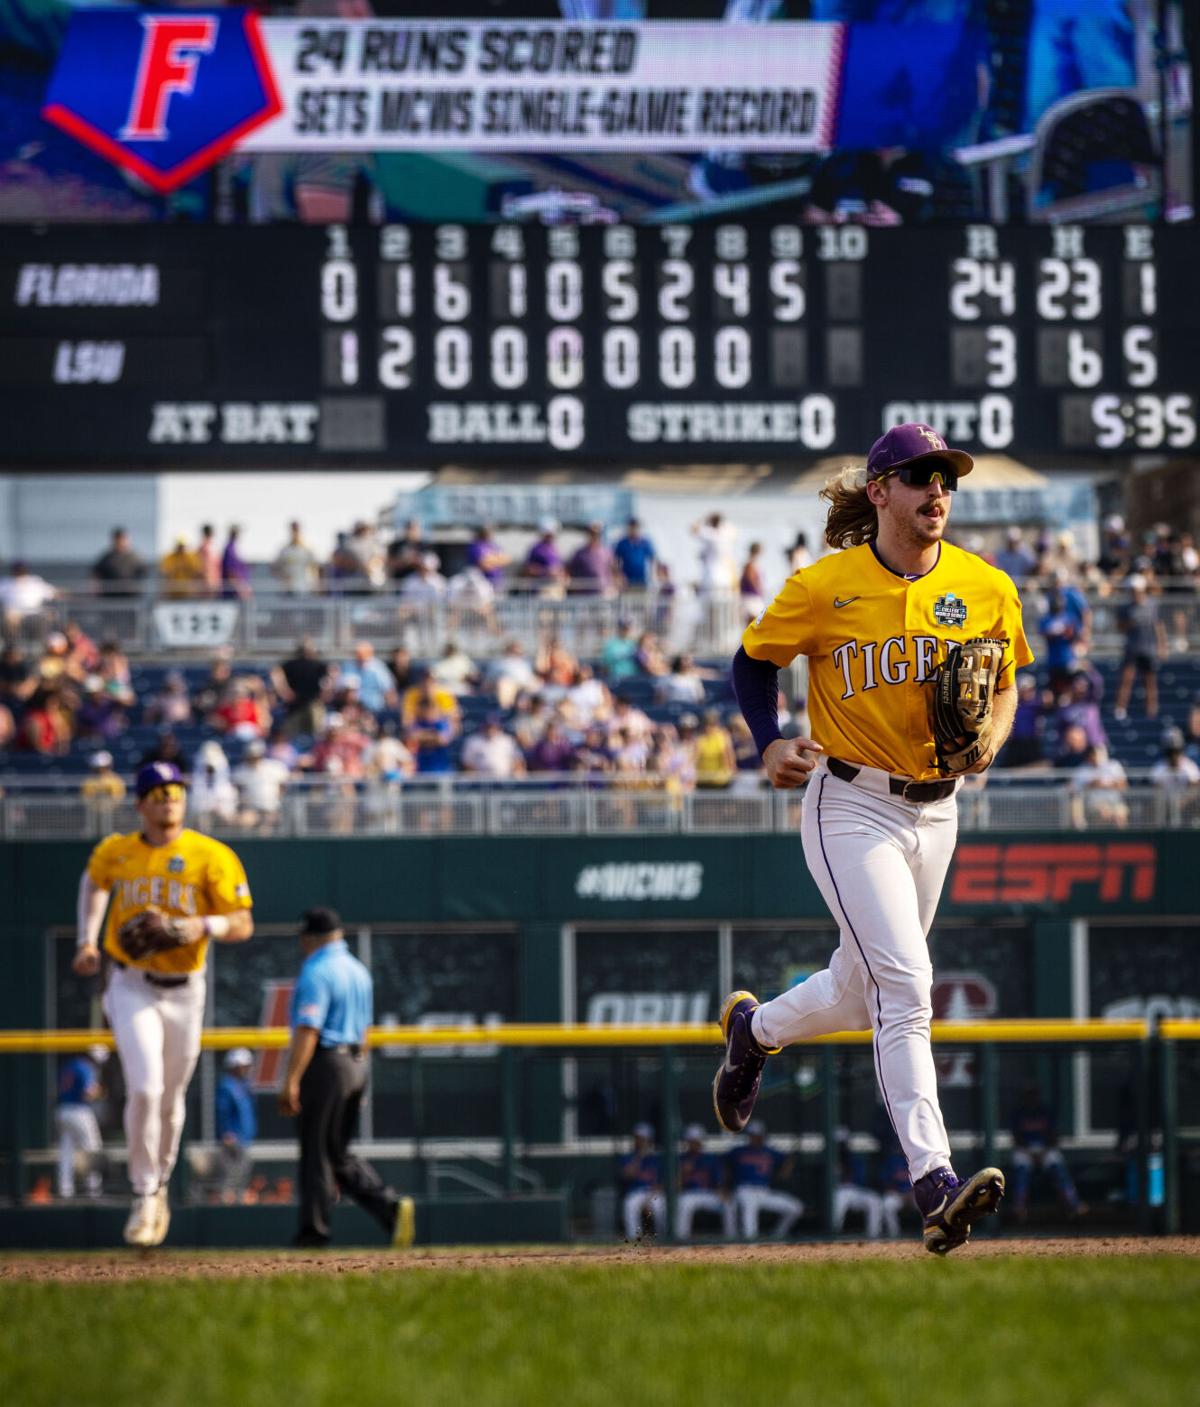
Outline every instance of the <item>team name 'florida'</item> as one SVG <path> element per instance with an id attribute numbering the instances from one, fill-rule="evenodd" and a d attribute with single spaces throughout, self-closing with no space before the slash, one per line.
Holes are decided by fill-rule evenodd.
<path id="1" fill-rule="evenodd" d="M 143 907 L 151 903 L 187 915 L 195 915 L 197 911 L 195 885 L 159 876 L 151 877 L 138 877 L 119 881 L 119 901 L 127 908 Z"/>
<path id="2" fill-rule="evenodd" d="M 895 686 L 907 683 L 912 669 L 912 683 L 924 683 L 931 677 L 937 662 L 940 642 L 936 636 L 915 635 L 910 639 L 905 636 L 890 637 L 883 642 L 848 640 L 832 650 L 832 659 L 841 671 L 844 685 L 842 700 L 846 700 L 858 693 L 874 690 L 882 684 Z M 910 642 L 915 652 L 915 665 L 908 657 Z"/>

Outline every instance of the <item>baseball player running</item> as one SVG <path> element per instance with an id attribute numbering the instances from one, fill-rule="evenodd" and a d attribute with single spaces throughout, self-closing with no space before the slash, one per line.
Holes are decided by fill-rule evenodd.
<path id="1" fill-rule="evenodd" d="M 903 1148 L 928 1250 L 941 1255 L 965 1243 L 973 1223 L 996 1208 L 1005 1188 L 1002 1172 L 988 1167 L 961 1181 L 953 1172 L 930 1044 L 932 966 L 926 941 L 957 836 L 956 793 L 963 773 L 985 771 L 1011 730 L 1015 707 L 1014 671 L 1032 662 L 1016 590 L 1008 576 L 943 539 L 954 490 L 974 463 L 926 424 L 902 424 L 883 435 L 870 450 L 866 471 L 845 470 L 821 491 L 830 506 L 824 536 L 834 552 L 790 577 L 773 603 L 748 626 L 732 667 L 735 691 L 775 788 L 807 786 L 801 814 L 805 860 L 841 932 L 830 966 L 761 1006 L 750 992 L 734 991 L 719 1017 L 727 1053 L 713 1084 L 716 1115 L 726 1130 L 742 1131 L 754 1109 L 766 1056 L 820 1034 L 871 1028 L 878 1081 L 890 1119 Z M 801 653 L 809 659 L 809 707 L 814 738 L 783 739 L 777 721 L 777 672 Z"/>
<path id="2" fill-rule="evenodd" d="M 183 777 L 175 765 L 156 761 L 140 769 L 135 783 L 141 831 L 109 836 L 93 850 L 79 885 L 77 949 L 72 968 L 79 975 L 92 976 L 100 967 L 100 932 L 108 908 L 103 947 L 113 963 L 103 1001 L 122 1066 L 126 1088 L 124 1119 L 133 1205 L 123 1233 L 126 1243 L 141 1247 L 157 1246 L 166 1238 L 170 1217 L 166 1188 L 177 1157 L 185 1111 L 185 1093 L 199 1054 L 205 999 L 205 959 L 209 940 L 238 943 L 252 937 L 251 897 L 242 863 L 228 846 L 185 827 L 186 791 Z"/>

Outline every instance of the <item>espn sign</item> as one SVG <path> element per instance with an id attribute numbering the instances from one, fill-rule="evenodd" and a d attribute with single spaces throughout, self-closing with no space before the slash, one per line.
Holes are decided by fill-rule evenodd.
<path id="1" fill-rule="evenodd" d="M 1073 898 L 1078 888 L 1094 891 L 1100 903 L 1148 903 L 1155 895 L 1157 851 L 1152 843 L 1114 840 L 1110 842 L 1065 842 L 959 845 L 951 883 L 951 902 L 962 905 L 1001 904 L 1064 904 Z"/>

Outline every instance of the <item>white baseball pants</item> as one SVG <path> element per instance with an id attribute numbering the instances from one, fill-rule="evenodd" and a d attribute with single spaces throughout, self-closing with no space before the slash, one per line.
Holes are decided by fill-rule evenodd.
<path id="1" fill-rule="evenodd" d="M 939 1106 L 935 1068 L 930 1042 L 932 971 L 927 938 L 957 838 L 956 796 L 916 805 L 887 792 L 888 774 L 865 767 L 853 783 L 832 776 L 823 761 L 809 778 L 803 802 L 802 839 L 807 864 L 840 930 L 840 942 L 827 968 L 761 1006 L 755 1014 L 752 1032 L 764 1046 L 786 1046 L 822 1034 L 872 1029 L 878 1083 L 914 1182 L 937 1168 L 951 1166 L 948 1138 Z"/>
<path id="2" fill-rule="evenodd" d="M 59 1138 L 58 1177 L 58 1195 L 64 1199 L 75 1195 L 75 1162 L 78 1153 L 84 1153 L 91 1159 L 102 1150 L 102 1142 L 97 1120 L 92 1107 L 80 1104 L 59 1105 L 54 1113 Z M 101 1175 L 98 1169 L 90 1166 L 85 1179 L 89 1195 L 98 1195 L 102 1184 Z"/>
<path id="3" fill-rule="evenodd" d="M 900 1212 L 905 1205 L 911 1206 L 911 1201 L 907 1199 L 902 1199 L 901 1194 L 894 1190 L 888 1190 L 881 1195 L 882 1220 L 881 1224 L 882 1234 L 889 1238 L 898 1238 L 900 1234 Z"/>
<path id="4" fill-rule="evenodd" d="M 665 1233 L 667 1209 L 665 1195 L 661 1192 L 646 1188 L 638 1188 L 626 1194 L 623 1203 L 623 1214 L 626 1240 L 636 1241 L 642 1235 L 642 1222 L 644 1211 L 649 1207 L 653 1220 L 656 1233 L 660 1237 Z"/>
<path id="5" fill-rule="evenodd" d="M 861 1212 L 864 1218 L 864 1235 L 870 1239 L 876 1239 L 881 1235 L 883 1215 L 883 1200 L 880 1194 L 855 1185 L 844 1184 L 837 1187 L 834 1194 L 833 1220 L 835 1231 L 842 1231 L 846 1217 L 852 1212 Z"/>
<path id="6" fill-rule="evenodd" d="M 709 1211 L 719 1214 L 722 1218 L 723 1233 L 726 1238 L 732 1238 L 735 1233 L 735 1209 L 732 1201 L 713 1191 L 692 1190 L 681 1192 L 677 1200 L 676 1223 L 676 1235 L 679 1240 L 690 1240 L 694 1216 L 699 1211 Z"/>
<path id="7" fill-rule="evenodd" d="M 803 1214 L 804 1203 L 790 1194 L 759 1186 L 744 1186 L 736 1189 L 734 1195 L 742 1237 L 748 1240 L 756 1239 L 758 1235 L 760 1215 L 765 1211 L 777 1214 L 780 1219 L 773 1234 L 774 1239 L 784 1239 Z"/>
<path id="8" fill-rule="evenodd" d="M 124 1118 L 130 1182 L 135 1195 L 148 1195 L 167 1182 L 175 1165 L 184 1123 L 186 1090 L 199 1055 L 205 1002 L 205 974 L 193 973 L 186 985 L 166 989 L 149 984 L 137 968 L 113 968 L 105 995 L 104 1008 L 114 1035 L 126 1087 Z"/>

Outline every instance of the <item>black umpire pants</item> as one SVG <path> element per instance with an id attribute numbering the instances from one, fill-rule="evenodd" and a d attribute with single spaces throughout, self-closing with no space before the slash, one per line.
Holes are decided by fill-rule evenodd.
<path id="1" fill-rule="evenodd" d="M 347 1049 L 318 1048 L 301 1080 L 299 1128 L 300 1140 L 300 1224 L 297 1244 L 321 1245 L 330 1239 L 332 1208 L 339 1192 L 350 1196 L 382 1225 L 390 1236 L 394 1228 L 398 1198 L 367 1162 L 354 1156 L 348 1148 L 356 1131 L 360 1106 L 366 1085 L 367 1067 L 365 1059 Z"/>

